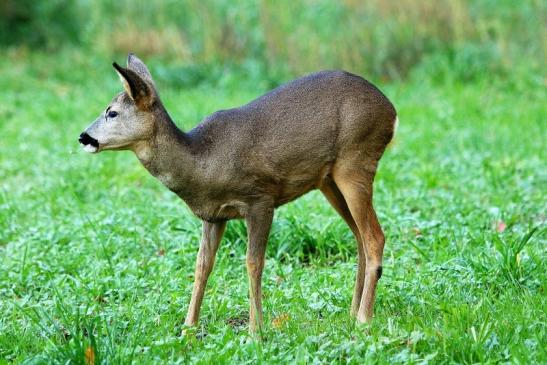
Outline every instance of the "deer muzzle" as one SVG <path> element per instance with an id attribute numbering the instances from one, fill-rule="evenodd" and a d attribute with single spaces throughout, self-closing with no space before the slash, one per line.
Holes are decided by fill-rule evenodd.
<path id="1" fill-rule="evenodd" d="M 79 137 L 79 142 L 83 147 L 86 152 L 88 152 L 92 153 L 97 152 L 98 148 L 99 148 L 99 144 L 98 140 L 95 139 L 85 132 L 83 132 Z"/>

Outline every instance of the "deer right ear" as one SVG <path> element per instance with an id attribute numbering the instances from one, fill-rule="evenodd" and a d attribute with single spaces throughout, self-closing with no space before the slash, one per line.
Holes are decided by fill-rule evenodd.
<path id="1" fill-rule="evenodd" d="M 113 66 L 118 74 L 124 86 L 125 90 L 131 99 L 134 100 L 139 109 L 146 110 L 152 105 L 154 97 L 154 92 L 152 87 L 139 75 L 133 70 L 119 66 L 118 64 L 114 62 Z"/>

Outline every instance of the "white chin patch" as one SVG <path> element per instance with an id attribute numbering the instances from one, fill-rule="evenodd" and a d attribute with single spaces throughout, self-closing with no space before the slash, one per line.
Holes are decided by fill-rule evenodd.
<path id="1" fill-rule="evenodd" d="M 89 144 L 83 146 L 84 151 L 85 151 L 89 153 L 93 153 L 97 152 L 98 148 Z"/>

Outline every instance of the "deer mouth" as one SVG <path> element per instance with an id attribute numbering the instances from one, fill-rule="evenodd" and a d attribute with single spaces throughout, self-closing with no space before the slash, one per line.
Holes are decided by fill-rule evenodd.
<path id="1" fill-rule="evenodd" d="M 97 152 L 99 148 L 99 141 L 94 138 L 90 136 L 85 132 L 79 136 L 79 142 L 83 147 L 83 148 L 86 152 L 93 153 Z"/>

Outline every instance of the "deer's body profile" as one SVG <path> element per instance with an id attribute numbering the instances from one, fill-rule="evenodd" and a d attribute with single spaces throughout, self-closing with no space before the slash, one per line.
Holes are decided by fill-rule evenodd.
<path id="1" fill-rule="evenodd" d="M 375 288 L 381 273 L 384 237 L 372 205 L 373 181 L 379 160 L 393 135 L 397 117 L 394 107 L 378 89 L 360 77 L 341 71 L 322 71 L 290 82 L 241 107 L 217 112 L 206 118 L 195 128 L 185 134 L 177 128 L 163 107 L 151 76 L 144 63 L 130 53 L 127 69 L 114 64 L 126 91 L 116 96 L 106 110 L 80 137 L 80 141 L 89 152 L 113 149 L 132 149 L 144 166 L 167 187 L 179 196 L 203 222 L 202 238 L 196 264 L 194 288 L 185 324 L 196 325 L 207 280 L 213 266 L 217 249 L 228 220 L 242 218 L 246 220 L 248 234 L 247 263 L 250 286 L 250 326 L 252 331 L 262 324 L 261 281 L 266 246 L 275 208 L 293 200 L 313 189 L 320 189 L 349 226 L 356 238 L 358 249 L 358 267 L 351 312 L 361 322 L 372 319 Z"/>

